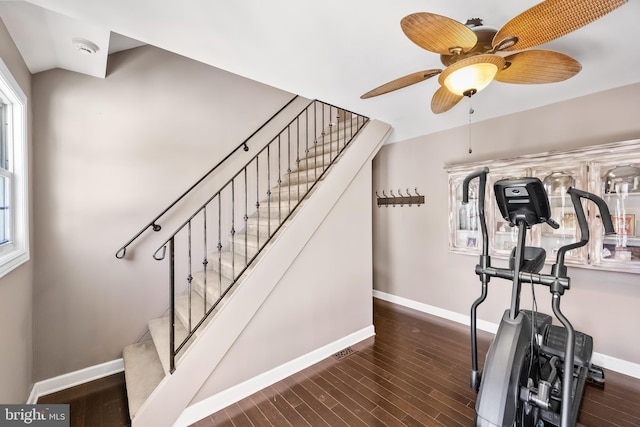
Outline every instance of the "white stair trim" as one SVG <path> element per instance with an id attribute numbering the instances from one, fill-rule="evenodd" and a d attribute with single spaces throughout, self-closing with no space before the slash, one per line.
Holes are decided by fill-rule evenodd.
<path id="1" fill-rule="evenodd" d="M 391 302 L 396 304 L 439 317 L 469 326 L 470 324 L 470 316 L 465 315 L 405 298 L 383 292 L 382 291 L 374 290 L 372 295 L 376 298 Z M 607 369 L 636 378 L 640 379 L 640 364 L 628 361 L 603 354 L 594 352 L 592 356 L 592 363 Z M 477 320 L 478 329 L 491 333 L 495 335 L 498 329 L 498 325 L 492 322 Z"/>
<path id="2" fill-rule="evenodd" d="M 173 427 L 187 427 L 208 416 L 261 390 L 335 354 L 340 351 L 375 335 L 374 326 L 371 325 L 295 359 L 208 398 L 186 408 L 175 423 Z"/>

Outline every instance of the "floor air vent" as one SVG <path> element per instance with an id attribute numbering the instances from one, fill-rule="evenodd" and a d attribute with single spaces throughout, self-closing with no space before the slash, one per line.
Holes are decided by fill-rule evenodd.
<path id="1" fill-rule="evenodd" d="M 348 347 L 334 354 L 333 356 L 336 360 L 340 360 L 351 355 L 355 353 L 355 351 L 350 347 Z"/>

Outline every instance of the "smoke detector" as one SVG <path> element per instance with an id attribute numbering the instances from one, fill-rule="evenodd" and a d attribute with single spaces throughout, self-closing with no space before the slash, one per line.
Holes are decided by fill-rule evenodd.
<path id="1" fill-rule="evenodd" d="M 72 43 L 75 49 L 80 53 L 88 55 L 96 53 L 100 49 L 97 45 L 92 42 L 85 39 L 79 38 L 73 38 Z"/>

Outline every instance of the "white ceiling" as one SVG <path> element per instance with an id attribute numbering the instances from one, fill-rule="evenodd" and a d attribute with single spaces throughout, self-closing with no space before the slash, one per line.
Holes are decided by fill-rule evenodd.
<path id="1" fill-rule="evenodd" d="M 108 53 L 144 44 L 149 44 L 278 88 L 310 98 L 316 98 L 392 124 L 395 130 L 391 140 L 400 140 L 490 118 L 570 99 L 640 81 L 640 51 L 636 48 L 640 38 L 640 1 L 632 1 L 601 19 L 542 47 L 563 52 L 579 61 L 583 68 L 578 75 L 564 82 L 544 85 L 512 85 L 495 82 L 469 100 L 465 99 L 448 112 L 436 115 L 430 111 L 430 98 L 438 87 L 437 77 L 407 88 L 371 99 L 361 100 L 360 95 L 385 82 L 416 71 L 443 67 L 437 55 L 419 48 L 402 33 L 399 21 L 412 12 L 426 11 L 450 17 L 464 23 L 469 18 L 481 17 L 486 25 L 499 28 L 510 19 L 538 2 L 534 0 L 509 1 L 499 0 L 436 0 L 421 2 L 413 0 L 326 0 L 311 2 L 295 0 L 188 0 L 45 0 L 11 1 L 0 0 L 0 14 L 32 74 L 56 67 L 104 78 Z M 100 48 L 96 55 L 78 53 L 70 41 L 75 37 L 90 40 Z M 471 117 L 468 113 L 470 104 L 476 112 Z"/>

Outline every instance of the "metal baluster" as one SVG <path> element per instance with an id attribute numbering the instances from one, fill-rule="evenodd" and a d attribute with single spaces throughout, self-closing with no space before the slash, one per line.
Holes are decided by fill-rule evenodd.
<path id="1" fill-rule="evenodd" d="M 170 278 L 170 311 L 169 315 L 171 324 L 171 327 L 169 332 L 170 336 L 170 373 L 175 372 L 175 263 L 175 258 L 174 237 L 171 237 L 169 241 L 169 266 L 170 270 L 169 274 Z"/>
<path id="2" fill-rule="evenodd" d="M 281 169 L 281 134 L 279 134 L 278 137 L 278 196 L 279 194 L 278 201 L 278 223 L 280 224 L 282 223 L 281 202 L 281 194 L 282 196 L 281 181 L 282 174 Z"/>
<path id="3" fill-rule="evenodd" d="M 336 158 L 340 153 L 341 152 L 340 145 L 340 136 L 341 138 L 340 131 L 341 130 L 340 123 L 340 110 L 336 107 L 335 121 L 336 133 L 336 147 L 337 149 L 336 154 Z"/>
<path id="4" fill-rule="evenodd" d="M 332 117 L 332 108 L 333 107 L 329 106 L 329 133 L 330 131 L 329 140 L 330 144 L 329 145 L 329 164 L 331 164 L 333 156 L 333 138 L 334 134 L 333 129 L 333 122 L 331 121 Z"/>
<path id="5" fill-rule="evenodd" d="M 291 143 L 290 126 L 287 126 L 287 172 L 289 177 L 288 194 L 288 212 L 291 212 L 291 183 L 290 181 L 292 169 L 291 168 Z"/>
<path id="6" fill-rule="evenodd" d="M 353 131 L 354 123 L 354 115 L 352 114 L 350 114 L 349 124 L 350 132 L 350 139 L 352 139 L 354 134 L 354 129 Z M 356 116 L 355 119 L 355 125 L 356 129 L 355 132 L 357 133 L 359 129 L 358 116 Z"/>
<path id="7" fill-rule="evenodd" d="M 222 208 L 221 210 L 222 202 L 222 196 L 220 191 L 217 196 L 218 202 L 218 241 L 217 245 L 218 253 L 218 279 L 219 295 L 223 294 L 222 293 L 222 263 L 221 259 L 222 247 L 221 239 L 222 233 L 221 234 L 222 223 L 221 225 L 222 218 L 221 220 L 222 214 L 221 216 Z"/>
<path id="8" fill-rule="evenodd" d="M 188 275 L 187 279 L 188 303 L 188 331 L 191 332 L 192 330 L 192 288 L 191 290 L 192 279 L 192 224 L 190 220 L 188 223 Z"/>
<path id="9" fill-rule="evenodd" d="M 231 181 L 231 265 L 232 277 L 234 281 L 236 279 L 235 272 L 235 253 L 236 255 L 235 248 L 235 176 Z"/>
<path id="10" fill-rule="evenodd" d="M 298 202 L 301 200 L 300 193 L 300 161 L 299 138 L 299 131 L 300 133 L 299 124 L 299 117 L 300 116 L 296 117 L 296 160 L 297 180 Z"/>
<path id="11" fill-rule="evenodd" d="M 326 136 L 325 128 L 326 130 L 325 123 L 325 108 L 323 105 L 322 110 L 322 129 L 321 134 L 322 142 L 321 140 L 322 146 L 322 169 L 324 172 L 325 168 L 325 134 Z"/>
<path id="12" fill-rule="evenodd" d="M 207 234 L 207 209 L 205 204 L 203 211 L 203 245 L 204 255 L 202 265 L 203 263 L 204 279 L 203 277 L 204 287 L 203 293 L 204 295 L 204 303 L 203 312 L 206 316 L 207 308 L 207 302 L 208 290 L 207 273 L 208 257 Z"/>
<path id="13" fill-rule="evenodd" d="M 267 178 L 268 198 L 268 203 L 269 211 L 267 219 L 267 238 L 271 237 L 271 213 L 270 204 L 271 196 L 270 198 L 271 188 L 271 174 L 270 155 L 271 141 L 267 147 L 266 153 L 267 159 Z M 260 233 L 260 227 L 258 224 L 258 236 Z M 257 247 L 260 248 L 260 246 Z"/>
<path id="14" fill-rule="evenodd" d="M 307 179 L 307 184 L 309 181 L 309 168 L 308 164 L 309 160 L 309 127 L 308 112 L 308 108 L 306 108 L 305 111 L 305 164 Z M 314 169 L 314 173 L 315 175 L 315 171 Z"/>
<path id="15" fill-rule="evenodd" d="M 314 139 L 314 168 L 317 172 L 317 160 L 318 152 L 317 148 L 318 143 L 317 122 L 317 106 L 316 108 L 317 103 L 314 102 L 314 131 L 313 135 Z"/>
<path id="16" fill-rule="evenodd" d="M 245 262 L 248 262 L 248 204 L 247 195 L 248 191 L 247 184 L 247 171 L 246 166 L 243 171 L 244 175 L 244 213 L 243 220 L 244 218 L 245 240 Z"/>
<path id="17" fill-rule="evenodd" d="M 261 217 L 259 208 L 260 208 L 259 182 L 259 163 L 258 161 L 259 157 L 258 155 L 255 157 L 256 161 L 256 206 L 257 218 L 258 228 L 259 226 Z M 268 220 L 270 216 L 270 200 L 267 200 Z M 260 242 L 259 236 L 259 232 L 258 235 L 258 248 L 259 246 L 259 240 Z"/>
<path id="18" fill-rule="evenodd" d="M 342 128 L 343 134 L 343 149 L 346 148 L 347 143 L 346 132 L 346 125 L 345 127 L 346 121 L 346 114 L 345 110 L 342 110 L 343 117 L 342 124 L 343 124 Z M 338 113 L 338 129 L 340 129 L 341 122 L 340 117 L 340 113 Z"/>

